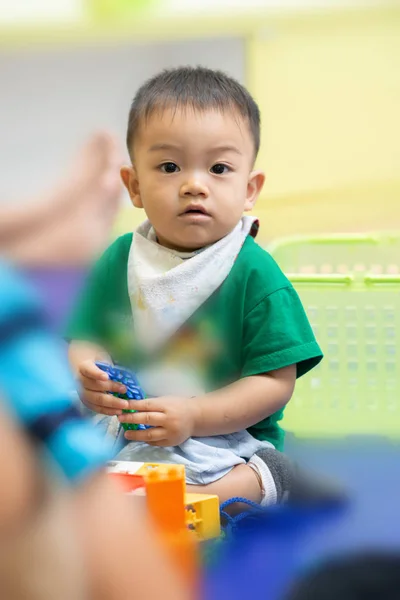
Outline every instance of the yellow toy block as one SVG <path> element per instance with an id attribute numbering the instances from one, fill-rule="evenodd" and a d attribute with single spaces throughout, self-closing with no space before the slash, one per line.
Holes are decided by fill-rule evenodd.
<path id="1" fill-rule="evenodd" d="M 218 497 L 214 495 L 210 495 L 193 493 L 186 493 L 185 497 L 186 517 L 186 521 L 189 528 L 196 533 L 199 540 L 205 540 L 219 537 L 221 533 L 220 524 L 219 501 Z"/>

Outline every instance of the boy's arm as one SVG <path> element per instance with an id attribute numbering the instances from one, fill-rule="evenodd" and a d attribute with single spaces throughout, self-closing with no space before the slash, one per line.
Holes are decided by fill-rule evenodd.
<path id="1" fill-rule="evenodd" d="M 266 374 L 243 378 L 224 388 L 192 400 L 193 407 L 193 429 L 192 436 L 198 437 L 230 434 L 250 427 L 283 408 L 289 401 L 293 393 L 296 379 L 296 365 L 292 365 Z"/>
<path id="2" fill-rule="evenodd" d="M 292 365 L 268 373 L 244 378 L 220 390 L 195 398 L 165 397 L 129 402 L 129 408 L 139 412 L 120 416 L 120 422 L 149 425 L 153 427 L 144 431 L 127 431 L 125 437 L 130 440 L 141 441 L 160 446 L 178 446 L 190 437 L 201 437 L 230 434 L 247 428 L 261 421 L 285 406 L 292 396 L 296 378 L 297 365 Z"/>

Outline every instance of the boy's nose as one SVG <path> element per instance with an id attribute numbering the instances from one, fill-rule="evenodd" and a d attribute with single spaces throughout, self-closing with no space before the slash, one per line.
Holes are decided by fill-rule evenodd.
<path id="1" fill-rule="evenodd" d="M 201 196 L 207 199 L 209 192 L 207 187 L 198 177 L 193 177 L 184 183 L 181 188 L 180 193 L 181 196 Z"/>

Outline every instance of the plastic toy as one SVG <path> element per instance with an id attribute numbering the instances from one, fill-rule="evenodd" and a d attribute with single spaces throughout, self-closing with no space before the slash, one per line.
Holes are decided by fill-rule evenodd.
<path id="1" fill-rule="evenodd" d="M 136 377 L 132 372 L 125 368 L 101 362 L 97 362 L 96 364 L 100 369 L 108 374 L 111 381 L 117 382 L 123 384 L 127 389 L 126 394 L 121 394 L 113 393 L 112 395 L 125 400 L 136 400 L 145 399 L 146 397 Z M 139 424 L 121 423 L 125 431 L 130 430 L 144 430 L 149 428 L 149 426 Z M 126 409 L 123 413 L 133 413 L 138 411 Z"/>
<path id="2" fill-rule="evenodd" d="M 147 505 L 150 512 L 153 516 L 159 528 L 166 532 L 171 532 L 186 528 L 186 520 L 184 500 L 185 492 L 185 471 L 183 465 L 147 465 L 138 472 L 144 477 L 146 486 Z"/>
<path id="3" fill-rule="evenodd" d="M 218 496 L 202 494 L 186 493 L 185 497 L 186 511 L 186 519 L 189 529 L 195 532 L 198 539 L 202 541 L 217 538 L 221 535 L 220 518 L 219 501 Z"/>
<path id="4" fill-rule="evenodd" d="M 144 493 L 145 485 L 145 481 L 143 477 L 139 475 L 134 475 L 127 473 L 117 473 L 109 473 L 109 475 L 113 480 L 119 484 L 124 492 L 129 494 L 134 493 L 138 493 L 138 490 L 143 490 Z"/>
<path id="5" fill-rule="evenodd" d="M 184 498 L 185 498 L 185 468 L 181 465 L 145 464 L 136 473 L 143 476 L 145 480 L 147 505 L 149 512 L 153 519 L 162 538 L 182 572 L 192 586 L 197 586 L 199 570 L 199 558 L 196 540 L 187 529 Z"/>
<path id="6" fill-rule="evenodd" d="M 178 465 L 121 461 L 108 462 L 108 473 L 121 479 L 125 478 L 124 489 L 128 492 L 132 492 L 140 486 L 140 480 L 144 481 L 144 486 L 149 499 L 148 505 L 151 513 L 155 512 L 162 523 L 166 522 L 168 526 L 175 530 L 181 528 L 183 523 L 192 532 L 195 539 L 202 542 L 208 540 L 217 538 L 221 535 L 219 501 L 217 496 L 212 495 L 189 493 L 185 493 L 185 471 L 183 465 Z M 183 488 L 183 504 L 180 499 L 182 495 Z"/>

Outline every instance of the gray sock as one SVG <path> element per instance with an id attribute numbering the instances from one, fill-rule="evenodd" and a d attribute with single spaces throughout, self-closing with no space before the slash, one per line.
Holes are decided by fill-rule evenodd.
<path id="1" fill-rule="evenodd" d="M 266 448 L 257 452 L 257 456 L 266 464 L 274 480 L 276 489 L 276 502 L 280 503 L 285 500 L 290 489 L 293 475 L 293 464 L 287 456 L 281 452 L 273 448 Z"/>
<path id="2" fill-rule="evenodd" d="M 261 475 L 261 479 L 264 487 L 264 480 L 268 482 L 273 480 L 276 489 L 275 502 L 280 503 L 290 502 L 292 505 L 313 506 L 342 505 L 348 501 L 347 494 L 343 488 L 335 482 L 333 482 L 320 475 L 315 474 L 301 468 L 285 454 L 272 448 L 268 448 L 260 450 L 250 461 L 260 464 L 261 460 L 269 471 L 264 471 L 269 477 Z M 259 471 L 263 471 L 263 467 Z"/>

